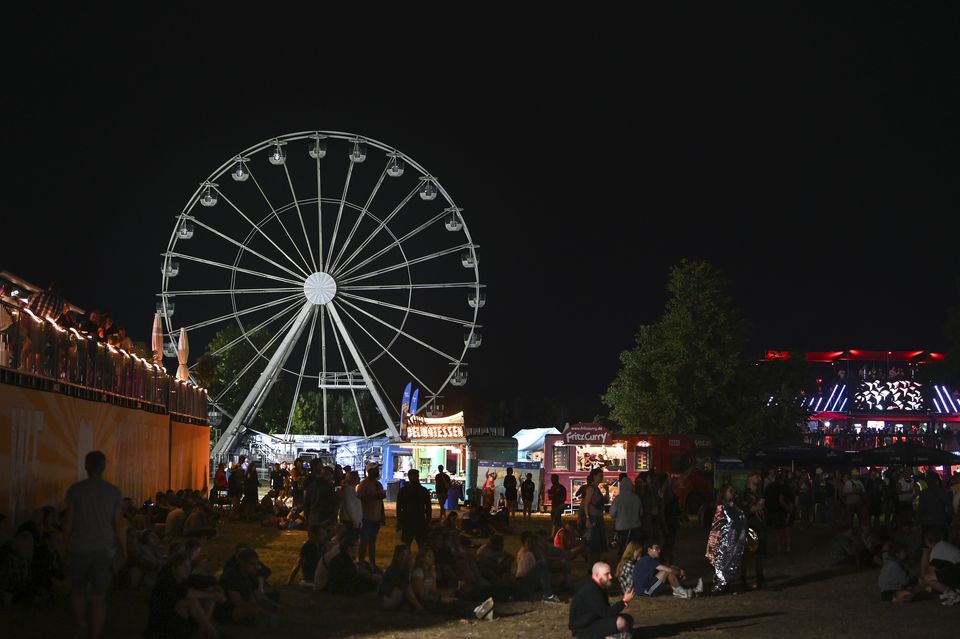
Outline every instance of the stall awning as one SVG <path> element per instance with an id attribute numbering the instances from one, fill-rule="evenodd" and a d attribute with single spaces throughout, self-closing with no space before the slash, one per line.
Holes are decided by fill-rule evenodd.
<path id="1" fill-rule="evenodd" d="M 544 440 L 547 435 L 560 435 L 560 431 L 555 428 L 535 428 L 531 429 L 522 429 L 513 435 L 513 438 L 517 440 L 519 454 L 528 451 L 543 450 L 544 444 Z"/>

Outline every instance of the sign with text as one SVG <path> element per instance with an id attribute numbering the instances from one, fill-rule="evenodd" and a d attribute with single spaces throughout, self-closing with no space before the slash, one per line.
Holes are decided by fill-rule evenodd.
<path id="1" fill-rule="evenodd" d="M 415 425 L 411 424 L 407 426 L 407 436 L 411 439 L 456 439 L 461 440 L 465 438 L 462 425 Z"/>
<path id="2" fill-rule="evenodd" d="M 609 430 L 600 424 L 586 423 L 579 423 L 567 427 L 563 433 L 563 439 L 565 444 L 582 445 L 586 444 L 599 445 L 607 445 L 611 444 L 613 439 L 612 434 Z"/>

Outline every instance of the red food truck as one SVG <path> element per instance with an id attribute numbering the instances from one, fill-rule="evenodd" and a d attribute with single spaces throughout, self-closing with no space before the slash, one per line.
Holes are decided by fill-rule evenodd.
<path id="1" fill-rule="evenodd" d="M 610 490 L 611 501 L 619 491 L 617 476 L 624 471 L 633 479 L 641 472 L 666 473 L 674 480 L 678 499 L 687 513 L 696 514 L 701 505 L 711 500 L 713 495 L 713 443 L 708 437 L 663 434 L 643 435 L 614 435 L 601 424 L 579 423 L 567 427 L 561 435 L 546 435 L 544 442 L 544 455 L 545 485 L 550 486 L 550 475 L 557 474 L 568 492 L 568 503 L 575 507 L 580 505 L 575 496 L 577 491 L 585 482 L 588 474 L 594 467 L 603 467 L 605 475 L 604 479 Z"/>

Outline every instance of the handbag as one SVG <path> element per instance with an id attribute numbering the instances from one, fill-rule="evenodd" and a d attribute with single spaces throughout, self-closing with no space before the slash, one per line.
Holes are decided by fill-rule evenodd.
<path id="1" fill-rule="evenodd" d="M 759 535 L 757 531 L 751 527 L 748 527 L 746 531 L 746 544 L 749 551 L 754 552 L 758 549 L 760 544 L 760 540 Z"/>

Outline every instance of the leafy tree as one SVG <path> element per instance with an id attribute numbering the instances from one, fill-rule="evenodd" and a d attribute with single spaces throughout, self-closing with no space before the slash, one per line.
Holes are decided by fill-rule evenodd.
<path id="1" fill-rule="evenodd" d="M 368 431 L 379 430 L 382 419 L 375 407 L 369 393 L 365 391 L 356 391 L 357 400 L 356 404 L 349 392 L 328 392 L 327 416 L 328 434 L 337 435 L 362 435 L 363 430 L 358 414 L 363 415 L 363 424 Z M 291 434 L 323 434 L 323 405 L 322 392 L 316 391 L 302 392 L 298 399 L 291 428 Z M 361 413 L 357 414 L 357 403 L 360 407 Z"/>
<path id="2" fill-rule="evenodd" d="M 231 325 L 220 330 L 208 344 L 203 355 L 198 362 L 196 373 L 199 383 L 208 389 L 210 398 L 218 397 L 228 385 L 234 384 L 219 402 L 232 414 L 237 411 L 257 380 L 264 364 L 254 364 L 243 376 L 237 377 L 246 365 L 253 360 L 257 352 L 271 339 L 272 335 L 268 330 L 262 329 L 250 335 L 250 341 L 242 340 L 217 355 L 212 354 L 241 335 L 239 326 Z M 292 399 L 292 392 L 281 373 L 252 424 L 256 429 L 271 433 L 281 432 L 285 429 Z M 277 346 L 276 341 L 263 355 L 268 358 Z"/>
<path id="3" fill-rule="evenodd" d="M 611 410 L 610 417 L 622 424 L 624 432 L 699 433 L 709 435 L 720 441 L 728 425 L 740 417 L 738 413 L 743 403 L 738 392 L 743 390 L 743 353 L 745 346 L 745 325 L 725 292 L 725 283 L 719 272 L 708 263 L 683 261 L 671 269 L 667 290 L 671 295 L 660 323 L 639 327 L 634 348 L 620 354 L 622 366 L 602 399 Z"/>

